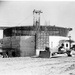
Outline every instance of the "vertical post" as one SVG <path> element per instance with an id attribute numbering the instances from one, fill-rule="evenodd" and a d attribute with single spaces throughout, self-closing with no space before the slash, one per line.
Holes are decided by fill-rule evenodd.
<path id="1" fill-rule="evenodd" d="M 67 36 L 69 37 L 69 42 L 70 48 L 71 50 L 71 36 Z"/>

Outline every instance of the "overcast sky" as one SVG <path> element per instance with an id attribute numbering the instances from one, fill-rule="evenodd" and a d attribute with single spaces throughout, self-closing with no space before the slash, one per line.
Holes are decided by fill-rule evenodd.
<path id="1" fill-rule="evenodd" d="M 51 25 L 62 26 L 62 27 L 73 28 L 73 29 L 70 34 L 75 41 L 75 1 L 66 1 L 68 2 L 64 1 L 52 1 L 54 2 L 50 1 L 0 1 L 0 26 L 22 26 L 20 25 L 24 26 L 29 25 L 33 25 L 33 11 L 34 9 L 39 10 L 40 10 L 44 13 L 41 14 L 41 25 L 45 25 L 45 21 L 46 22 Z"/>

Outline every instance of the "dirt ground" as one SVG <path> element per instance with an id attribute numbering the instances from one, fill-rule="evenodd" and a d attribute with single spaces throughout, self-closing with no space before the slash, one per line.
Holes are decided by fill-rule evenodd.
<path id="1" fill-rule="evenodd" d="M 57 58 L 36 58 L 26 57 L 22 57 L 16 58 L 18 57 L 14 58 L 0 58 L 0 75 L 75 75 L 75 57 L 71 57 L 63 56 L 64 57 L 60 56 L 55 57 Z"/>

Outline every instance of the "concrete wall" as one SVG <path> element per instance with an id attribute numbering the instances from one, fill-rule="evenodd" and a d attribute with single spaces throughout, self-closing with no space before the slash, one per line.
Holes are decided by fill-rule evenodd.
<path id="1" fill-rule="evenodd" d="M 20 39 L 20 47 L 21 55 L 22 57 L 27 56 L 34 56 L 36 54 L 35 51 L 35 36 L 21 36 Z"/>

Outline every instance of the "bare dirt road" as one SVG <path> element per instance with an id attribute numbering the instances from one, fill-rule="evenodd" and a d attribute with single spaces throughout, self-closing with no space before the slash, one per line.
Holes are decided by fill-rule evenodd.
<path id="1" fill-rule="evenodd" d="M 34 58 L 26 57 L 12 58 L 0 58 L 0 75 L 75 75 L 75 57 L 69 57 L 63 56 L 65 57 L 51 58 Z"/>

